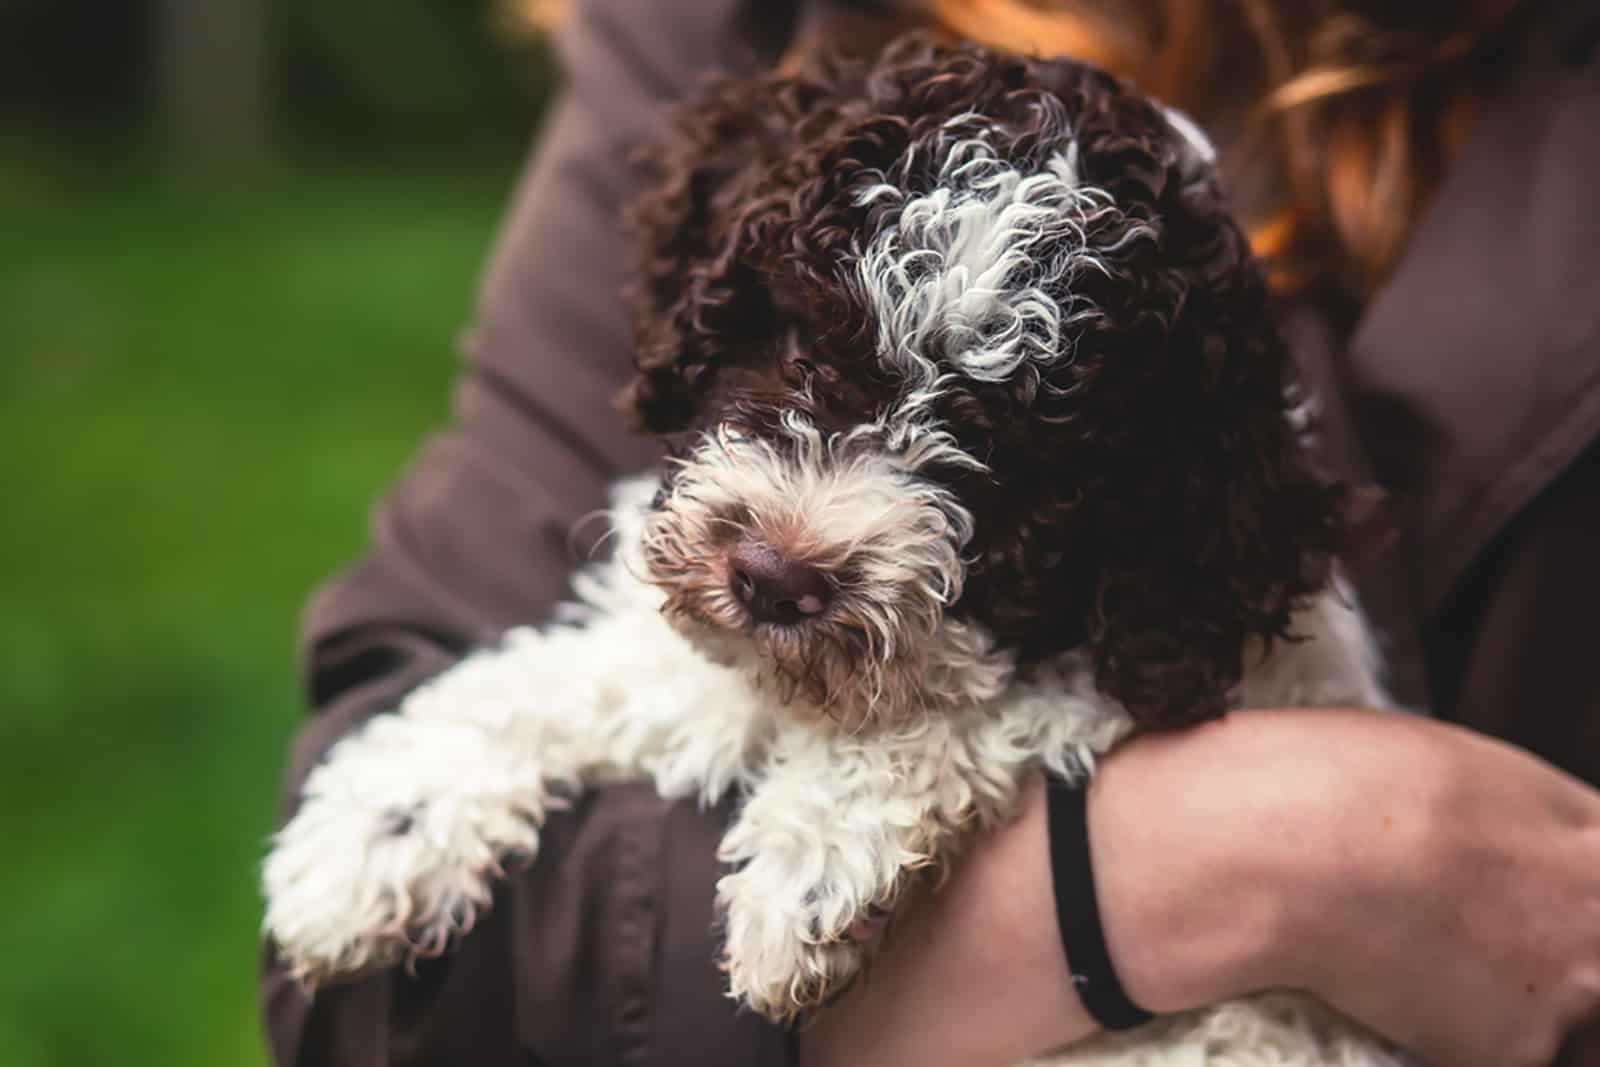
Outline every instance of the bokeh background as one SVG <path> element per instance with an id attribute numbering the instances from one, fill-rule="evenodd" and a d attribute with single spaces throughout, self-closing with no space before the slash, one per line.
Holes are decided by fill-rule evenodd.
<path id="1" fill-rule="evenodd" d="M 515 10 L 494 0 L 0 0 L 0 1066 L 256 1067 L 265 1061 L 255 1012 L 256 870 L 273 817 L 278 769 L 302 704 L 295 676 L 294 630 L 307 591 L 363 548 L 369 506 L 445 412 L 456 347 L 497 220 L 552 83 L 547 46 Z"/>

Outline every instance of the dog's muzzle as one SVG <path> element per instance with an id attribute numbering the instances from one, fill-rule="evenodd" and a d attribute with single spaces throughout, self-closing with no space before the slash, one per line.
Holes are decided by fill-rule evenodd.
<path id="1" fill-rule="evenodd" d="M 789 695 L 803 697 L 833 716 L 856 718 L 869 706 L 875 715 L 894 714 L 893 706 L 922 706 L 916 690 L 936 633 L 961 590 L 965 569 L 960 550 L 970 535 L 971 518 L 951 493 L 929 480 L 877 435 L 827 436 L 794 422 L 769 440 L 731 431 L 712 432 L 670 472 L 664 491 L 646 522 L 644 544 L 645 576 L 665 593 L 665 611 L 681 630 L 719 657 L 745 661 Z"/>

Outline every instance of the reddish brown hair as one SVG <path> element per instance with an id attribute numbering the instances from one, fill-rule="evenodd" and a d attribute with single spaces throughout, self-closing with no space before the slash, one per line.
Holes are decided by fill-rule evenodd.
<path id="1" fill-rule="evenodd" d="M 1505 28 L 1522 0 L 1065 0 L 927 0 L 934 24 L 947 34 L 1028 55 L 1075 57 L 1132 80 L 1159 97 L 1208 121 L 1224 111 L 1243 117 L 1239 136 L 1225 146 L 1224 167 L 1233 178 L 1245 171 L 1272 191 L 1249 219 L 1253 246 L 1269 263 L 1276 289 L 1290 292 L 1326 283 L 1361 302 L 1386 278 L 1471 126 Z M 564 17 L 570 0 L 502 0 L 505 11 L 547 31 Z"/>
<path id="2" fill-rule="evenodd" d="M 1245 119 L 1235 143 L 1225 146 L 1225 170 L 1249 170 L 1272 191 L 1251 220 L 1253 245 L 1271 264 L 1276 287 L 1291 290 L 1328 282 L 1361 302 L 1382 281 L 1402 250 L 1472 122 L 1504 26 L 1519 6 L 1519 0 L 1298 0 L 1291 4 L 1262 0 L 932 0 L 933 17 L 946 32 L 1029 54 L 1069 54 L 1113 71 L 1206 121 L 1228 111 Z"/>

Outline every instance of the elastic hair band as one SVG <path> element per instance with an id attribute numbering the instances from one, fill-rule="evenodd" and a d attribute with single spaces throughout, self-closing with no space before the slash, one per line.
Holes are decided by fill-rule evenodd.
<path id="1" fill-rule="evenodd" d="M 1053 881 L 1062 944 L 1078 996 L 1091 1017 L 1106 1031 L 1130 1030 L 1155 1018 L 1129 998 L 1116 974 L 1107 948 L 1095 888 L 1087 826 L 1087 781 L 1076 785 L 1052 776 L 1047 781 L 1047 811 Z"/>

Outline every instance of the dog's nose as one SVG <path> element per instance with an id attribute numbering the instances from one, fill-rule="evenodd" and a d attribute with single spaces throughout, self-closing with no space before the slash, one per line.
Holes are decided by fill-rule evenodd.
<path id="1" fill-rule="evenodd" d="M 763 540 L 747 536 L 738 540 L 729 557 L 733 592 L 756 621 L 784 625 L 790 625 L 824 612 L 833 596 L 833 587 L 825 574 L 815 567 L 789 559 Z"/>

